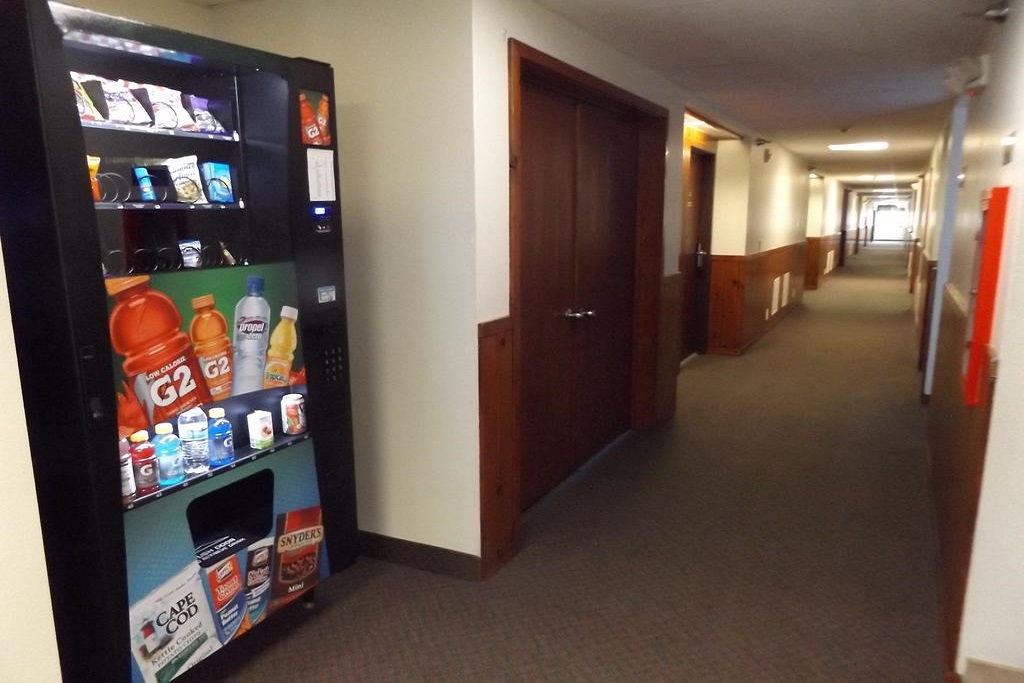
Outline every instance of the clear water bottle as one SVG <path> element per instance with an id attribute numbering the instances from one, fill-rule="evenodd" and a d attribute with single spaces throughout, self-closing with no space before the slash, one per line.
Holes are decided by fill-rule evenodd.
<path id="1" fill-rule="evenodd" d="M 250 275 L 247 279 L 247 293 L 236 305 L 233 323 L 233 344 L 234 354 L 232 366 L 232 396 L 263 389 L 267 348 L 270 331 L 270 306 L 263 296 L 264 288 L 264 279 L 260 276 Z"/>
<path id="2" fill-rule="evenodd" d="M 209 468 L 209 440 L 208 420 L 204 411 L 198 406 L 181 414 L 178 418 L 178 432 L 184 456 L 184 467 L 186 474 L 191 475 L 205 473 Z"/>
<path id="3" fill-rule="evenodd" d="M 153 441 L 157 462 L 158 481 L 161 487 L 170 486 L 184 481 L 185 475 L 183 464 L 183 452 L 180 440 L 173 432 L 173 427 L 168 421 L 155 425 L 154 430 L 156 435 Z"/>
<path id="4" fill-rule="evenodd" d="M 210 423 L 209 428 L 210 458 L 209 466 L 217 467 L 231 463 L 234 459 L 233 432 L 231 423 L 226 419 L 224 409 L 220 407 L 212 407 L 209 412 Z"/>

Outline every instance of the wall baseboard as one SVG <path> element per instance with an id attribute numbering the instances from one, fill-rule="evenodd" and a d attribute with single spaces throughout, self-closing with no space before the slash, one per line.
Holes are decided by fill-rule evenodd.
<path id="1" fill-rule="evenodd" d="M 963 683 L 1024 683 L 1024 670 L 969 659 L 966 672 L 962 678 Z"/>
<path id="2" fill-rule="evenodd" d="M 360 537 L 363 555 L 376 559 L 403 565 L 429 572 L 470 581 L 477 581 L 482 579 L 481 559 L 473 555 L 381 535 L 361 530 Z"/>

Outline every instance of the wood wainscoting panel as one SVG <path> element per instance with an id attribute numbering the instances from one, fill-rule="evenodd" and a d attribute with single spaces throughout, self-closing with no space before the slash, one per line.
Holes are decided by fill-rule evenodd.
<path id="1" fill-rule="evenodd" d="M 819 285 L 819 280 L 825 268 L 825 261 L 822 248 L 822 237 L 806 237 L 806 266 L 804 282 L 805 289 L 810 290 L 816 290 Z"/>
<path id="2" fill-rule="evenodd" d="M 661 329 L 661 321 L 664 316 L 664 305 L 661 298 L 662 284 L 665 156 L 664 152 L 668 131 L 668 120 L 666 116 L 644 116 L 639 118 L 637 133 L 637 169 L 633 363 L 631 417 L 631 427 L 635 429 L 649 429 L 659 424 L 659 389 L 665 381 L 673 385 L 673 402 L 676 371 L 668 367 L 669 376 L 661 377 L 659 360 Z"/>
<path id="3" fill-rule="evenodd" d="M 937 275 L 937 261 L 925 259 L 922 254 L 923 262 L 921 267 L 922 283 L 922 297 L 918 363 L 918 370 L 923 373 L 926 365 L 929 349 L 930 331 L 931 331 Z M 924 376 L 921 377 L 922 389 L 921 394 L 923 402 L 927 402 L 924 392 Z"/>
<path id="4" fill-rule="evenodd" d="M 841 248 L 841 236 L 838 232 L 830 235 L 823 237 L 821 241 L 821 275 L 826 276 L 839 266 L 839 256 Z M 831 253 L 831 259 L 828 257 Z"/>
<path id="5" fill-rule="evenodd" d="M 741 256 L 720 256 L 711 256 L 710 291 L 708 331 L 708 353 L 723 355 L 740 355 L 743 345 L 743 323 L 745 272 L 746 257 Z"/>
<path id="6" fill-rule="evenodd" d="M 743 351 L 753 344 L 783 319 L 794 306 L 802 301 L 804 286 L 804 270 L 806 266 L 805 241 L 748 256 L 746 295 L 743 332 Z M 774 283 L 777 277 L 781 283 L 787 281 L 785 273 L 789 273 L 787 292 L 780 292 L 779 302 L 773 301 Z M 776 302 L 779 307 L 774 311 Z"/>
<path id="7" fill-rule="evenodd" d="M 510 318 L 503 318 L 478 325 L 480 472 L 481 573 L 484 579 L 491 576 L 514 556 L 518 548 L 520 503 L 519 482 L 520 475 L 516 444 L 514 368 L 514 330 Z"/>
<path id="8" fill-rule="evenodd" d="M 801 242 L 746 256 L 713 256 L 711 264 L 711 285 L 708 353 L 721 355 L 739 355 L 785 317 L 793 307 L 801 302 L 805 288 L 806 242 Z M 778 300 L 775 299 L 776 279 L 780 282 Z"/>
<path id="9" fill-rule="evenodd" d="M 841 236 L 839 232 L 821 237 L 806 237 L 806 260 L 804 282 L 804 289 L 809 290 L 818 289 L 823 283 L 826 276 L 831 272 L 830 265 L 833 269 L 839 265 L 841 244 Z"/>
<path id="10" fill-rule="evenodd" d="M 675 273 L 662 278 L 661 283 L 659 321 L 658 365 L 657 378 L 657 418 L 659 422 L 669 421 L 674 416 L 676 404 L 676 383 L 679 367 L 681 327 L 679 323 L 682 313 L 683 277 L 682 273 Z"/>
<path id="11" fill-rule="evenodd" d="M 977 405 L 966 406 L 963 388 L 962 361 L 967 328 L 967 315 L 946 288 L 940 312 L 940 325 L 933 391 L 929 409 L 927 439 L 932 466 L 932 487 L 938 543 L 938 560 L 937 573 L 941 616 L 943 624 L 944 664 L 947 673 L 955 672 L 957 650 L 978 505 L 994 388 L 994 377 L 987 378 Z"/>

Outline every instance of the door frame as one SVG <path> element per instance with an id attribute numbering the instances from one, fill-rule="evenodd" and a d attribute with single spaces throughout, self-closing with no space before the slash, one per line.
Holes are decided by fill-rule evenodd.
<path id="1" fill-rule="evenodd" d="M 634 429 L 646 429 L 657 425 L 658 354 L 661 280 L 663 269 L 663 224 L 666 168 L 665 153 L 668 136 L 668 110 L 602 80 L 516 40 L 509 39 L 510 235 L 510 324 L 512 335 L 512 444 L 507 453 L 506 480 L 503 485 L 507 493 L 517 498 L 521 471 L 520 379 L 524 365 L 520 353 L 519 335 L 522 327 L 522 313 L 520 300 L 522 259 L 521 251 L 522 209 L 521 177 L 518 171 L 522 137 L 521 88 L 524 79 L 549 86 L 582 100 L 627 112 L 638 121 L 638 147 L 635 234 L 630 426 Z M 501 513 L 516 518 L 504 520 L 504 528 L 518 528 L 519 511 L 506 506 Z"/>

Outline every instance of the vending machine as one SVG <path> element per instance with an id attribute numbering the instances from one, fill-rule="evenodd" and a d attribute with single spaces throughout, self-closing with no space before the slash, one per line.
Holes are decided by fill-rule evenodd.
<path id="1" fill-rule="evenodd" d="M 352 563 L 358 553 L 333 71 L 326 63 L 279 56 L 42 0 L 5 0 L 0 32 L 5 51 L 1 89 L 7 106 L 0 120 L 0 232 L 62 673 L 65 681 L 168 681 L 186 673 L 299 600 L 308 600 L 319 583 Z"/>

